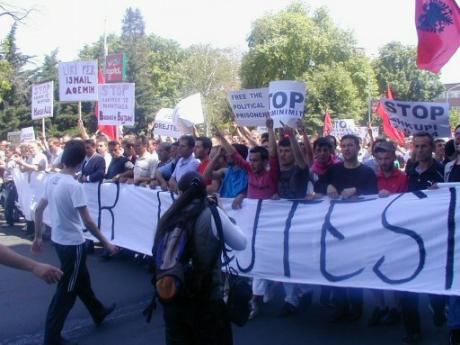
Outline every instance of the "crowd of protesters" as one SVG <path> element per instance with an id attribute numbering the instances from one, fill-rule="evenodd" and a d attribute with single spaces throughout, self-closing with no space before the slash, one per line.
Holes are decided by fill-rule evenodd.
<path id="1" fill-rule="evenodd" d="M 86 157 L 76 179 L 82 183 L 109 181 L 136 185 L 142 188 L 157 188 L 176 192 L 182 176 L 191 171 L 198 172 L 204 179 L 208 193 L 233 199 L 232 208 L 243 208 L 245 199 L 311 199 L 327 197 L 349 199 L 364 195 L 378 194 L 381 198 L 392 194 L 435 188 L 438 182 L 460 182 L 460 137 L 460 126 L 455 129 L 455 138 L 450 140 L 432 137 L 427 133 L 419 133 L 408 139 L 404 148 L 383 137 L 372 138 L 371 130 L 365 141 L 350 133 L 339 139 L 332 136 L 312 138 L 308 136 L 302 122 L 298 121 L 296 130 L 286 126 L 275 131 L 272 119 L 267 119 L 267 134 L 235 125 L 233 136 L 215 129 L 212 136 L 185 135 L 177 139 L 127 135 L 119 140 L 111 140 L 102 134 L 97 134 L 90 138 L 80 121 L 79 126 L 81 133 L 80 139 L 84 141 Z M 55 171 L 61 169 L 62 146 L 72 137 L 63 137 L 16 145 L 3 141 L 0 148 L 0 167 L 3 177 L 3 199 L 6 223 L 11 226 L 20 218 L 20 212 L 16 207 L 17 195 L 13 180 L 14 169 L 19 168 L 22 172 Z M 373 289 L 372 294 L 375 306 L 367 321 L 369 326 L 402 324 L 405 330 L 404 343 L 411 344 L 420 342 L 422 334 L 419 316 L 419 294 L 406 292 L 388 293 Z M 363 317 L 363 290 L 354 288 L 335 288 L 321 287 L 320 303 L 331 310 L 331 322 L 355 321 Z M 460 302 L 459 298 L 430 295 L 429 302 L 435 326 L 440 327 L 448 323 L 451 344 L 460 344 Z M 296 314 L 301 300 L 311 300 L 311 287 L 284 283 L 285 301 L 279 316 L 287 317 Z M 263 310 L 262 305 L 270 301 L 270 292 L 276 283 L 261 279 L 252 279 L 253 294 L 251 318 L 257 317 Z M 26 234 L 33 235 L 33 224 L 26 224 Z"/>

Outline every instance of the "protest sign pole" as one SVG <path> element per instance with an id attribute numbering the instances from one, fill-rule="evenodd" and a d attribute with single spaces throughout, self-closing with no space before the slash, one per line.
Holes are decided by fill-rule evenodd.
<path id="1" fill-rule="evenodd" d="M 42 118 L 42 135 L 44 139 L 46 138 L 45 129 L 45 118 Z"/>
<path id="2" fill-rule="evenodd" d="M 78 104 L 78 112 L 79 120 L 82 121 L 82 112 L 81 105 L 81 101 L 79 101 Z"/>

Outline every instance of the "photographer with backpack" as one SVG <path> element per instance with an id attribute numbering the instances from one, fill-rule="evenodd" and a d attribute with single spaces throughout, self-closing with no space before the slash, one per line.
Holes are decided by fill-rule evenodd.
<path id="1" fill-rule="evenodd" d="M 154 283 L 157 296 L 163 306 L 167 345 L 233 345 L 231 324 L 223 298 L 223 286 L 221 257 L 224 243 L 235 250 L 243 250 L 246 246 L 246 236 L 242 231 L 226 214 L 222 209 L 216 206 L 216 201 L 207 197 L 205 181 L 197 172 L 188 172 L 178 182 L 179 197 L 159 220 L 152 253 L 155 261 Z"/>

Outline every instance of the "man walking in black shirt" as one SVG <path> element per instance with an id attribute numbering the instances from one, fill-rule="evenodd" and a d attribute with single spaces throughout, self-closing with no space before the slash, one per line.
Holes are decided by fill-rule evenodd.
<path id="1" fill-rule="evenodd" d="M 442 164 L 433 159 L 434 141 L 432 137 L 429 133 L 421 132 L 414 135 L 413 142 L 413 147 L 415 158 L 415 163 L 409 166 L 406 171 L 408 178 L 408 192 L 430 189 L 435 183 L 444 182 L 443 169 Z M 401 306 L 404 326 L 406 334 L 403 340 L 405 344 L 414 344 L 418 343 L 421 337 L 421 333 L 420 318 L 418 312 L 418 294 L 409 292 L 401 292 Z M 443 296 L 433 295 L 429 295 L 431 305 L 433 312 L 433 320 L 436 326 L 440 326 L 444 324 L 445 320 L 444 307 L 445 309 L 445 301 Z"/>
<path id="2" fill-rule="evenodd" d="M 346 199 L 355 198 L 361 195 L 378 194 L 377 179 L 375 174 L 372 169 L 362 164 L 358 160 L 358 153 L 360 149 L 360 145 L 359 138 L 353 135 L 346 135 L 341 138 L 340 145 L 343 157 L 343 162 L 331 166 L 326 173 L 327 189 L 327 193 L 329 197 L 335 199 L 339 197 Z M 362 289 L 350 288 L 335 288 L 334 291 L 336 310 L 333 316 L 333 321 L 339 321 L 348 320 L 353 321 L 357 320 L 362 316 L 363 294 Z"/>

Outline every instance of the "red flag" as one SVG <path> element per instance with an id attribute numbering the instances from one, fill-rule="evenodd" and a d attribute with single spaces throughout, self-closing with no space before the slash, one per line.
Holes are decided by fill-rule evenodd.
<path id="1" fill-rule="evenodd" d="M 116 140 L 117 136 L 116 126 L 112 125 L 98 125 L 98 130 L 106 135 L 112 140 Z M 104 84 L 105 80 L 103 72 L 101 68 L 99 68 L 98 75 L 98 84 Z M 99 110 L 98 103 L 97 101 L 95 108 L 95 114 L 98 119 L 99 116 Z"/>
<path id="2" fill-rule="evenodd" d="M 418 37 L 417 64 L 420 69 L 428 70 L 434 73 L 438 73 L 454 54 L 460 45 L 460 10 L 455 1 L 456 0 L 416 0 L 415 20 Z"/>
<path id="3" fill-rule="evenodd" d="M 323 135 L 324 136 L 330 135 L 332 131 L 332 122 L 330 114 L 328 111 L 326 111 L 324 120 Z"/>
<path id="4" fill-rule="evenodd" d="M 405 134 L 392 126 L 388 115 L 381 100 L 378 106 L 376 112 L 380 116 L 382 120 L 384 133 L 392 140 L 398 144 L 403 146 L 405 142 Z M 388 85 L 386 95 L 387 99 L 394 99 L 390 88 Z"/>

